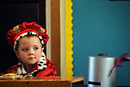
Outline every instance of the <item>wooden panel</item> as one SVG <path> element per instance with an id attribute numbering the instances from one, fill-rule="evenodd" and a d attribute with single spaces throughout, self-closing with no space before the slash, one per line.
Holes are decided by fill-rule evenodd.
<path id="1" fill-rule="evenodd" d="M 71 83 L 68 81 L 64 81 L 58 82 L 60 81 L 10 81 L 8 82 L 0 82 L 0 86 L 3 87 L 72 87 L 72 83 Z"/>
<path id="2" fill-rule="evenodd" d="M 51 40 L 51 60 L 52 62 L 55 66 L 55 68 L 57 72 L 58 76 L 60 76 L 60 0 L 51 0 L 51 38 L 50 36 Z M 44 25 L 46 24 L 44 20 L 45 20 L 45 13 L 44 15 L 45 10 L 44 8 L 45 4 L 43 3 L 46 3 L 42 0 L 39 0 L 39 22 L 42 26 L 46 26 Z"/>
<path id="3" fill-rule="evenodd" d="M 25 77 L 25 78 L 18 80 L 13 78 L 11 81 L 11 79 L 9 80 L 3 79 L 5 80 L 0 80 L 0 86 L 3 87 L 72 87 L 72 84 L 75 84 L 81 82 L 83 83 L 84 81 L 84 77 Z"/>
<path id="4" fill-rule="evenodd" d="M 60 0 L 51 0 L 51 59 L 54 64 L 56 68 L 56 70 L 58 74 L 59 77 L 60 75 Z"/>

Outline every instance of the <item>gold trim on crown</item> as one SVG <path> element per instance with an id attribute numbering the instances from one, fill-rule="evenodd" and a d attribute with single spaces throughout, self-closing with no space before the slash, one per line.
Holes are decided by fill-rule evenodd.
<path id="1" fill-rule="evenodd" d="M 13 27 L 13 32 L 14 30 L 15 34 L 18 34 L 20 32 L 18 24 L 17 26 Z"/>
<path id="2" fill-rule="evenodd" d="M 13 27 L 13 32 L 14 30 L 15 34 L 18 34 L 20 31 L 18 24 L 17 26 Z M 38 32 L 40 34 L 44 33 L 46 31 L 42 28 L 40 28 Z"/>
<path id="3" fill-rule="evenodd" d="M 42 28 L 40 28 L 38 33 L 42 34 L 43 33 L 46 31 Z"/>

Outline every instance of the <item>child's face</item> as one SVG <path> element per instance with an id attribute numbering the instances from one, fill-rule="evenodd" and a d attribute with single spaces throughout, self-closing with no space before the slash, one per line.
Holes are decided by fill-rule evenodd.
<path id="1" fill-rule="evenodd" d="M 22 63 L 23 61 L 26 66 L 26 64 L 31 65 L 37 63 L 42 56 L 43 49 L 42 48 L 39 38 L 35 36 L 30 36 L 32 37 L 24 37 L 19 40 L 19 46 L 17 51 L 15 51 L 15 53 L 17 57 L 17 58 L 22 60 Z"/>

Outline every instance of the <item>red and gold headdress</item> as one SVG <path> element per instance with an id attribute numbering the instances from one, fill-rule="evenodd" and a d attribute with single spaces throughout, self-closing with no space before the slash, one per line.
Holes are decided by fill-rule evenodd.
<path id="1" fill-rule="evenodd" d="M 27 35 L 34 35 L 38 37 L 40 38 L 38 39 L 40 39 L 43 49 L 46 44 L 49 38 L 47 34 L 46 33 L 46 29 L 43 29 L 41 26 L 34 22 L 29 23 L 25 22 L 23 22 L 23 23 L 18 25 L 14 27 L 12 28 L 14 29 L 9 30 L 6 35 L 8 40 L 8 43 L 13 46 L 14 46 L 14 50 L 18 40 L 23 37 Z"/>

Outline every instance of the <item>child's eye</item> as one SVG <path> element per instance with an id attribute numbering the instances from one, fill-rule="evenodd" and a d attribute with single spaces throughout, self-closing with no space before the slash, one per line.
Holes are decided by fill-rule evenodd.
<path id="1" fill-rule="evenodd" d="M 38 50 L 38 47 L 34 47 L 34 50 Z"/>
<path id="2" fill-rule="evenodd" d="M 29 49 L 25 48 L 23 49 L 21 50 L 23 51 L 27 51 Z"/>

